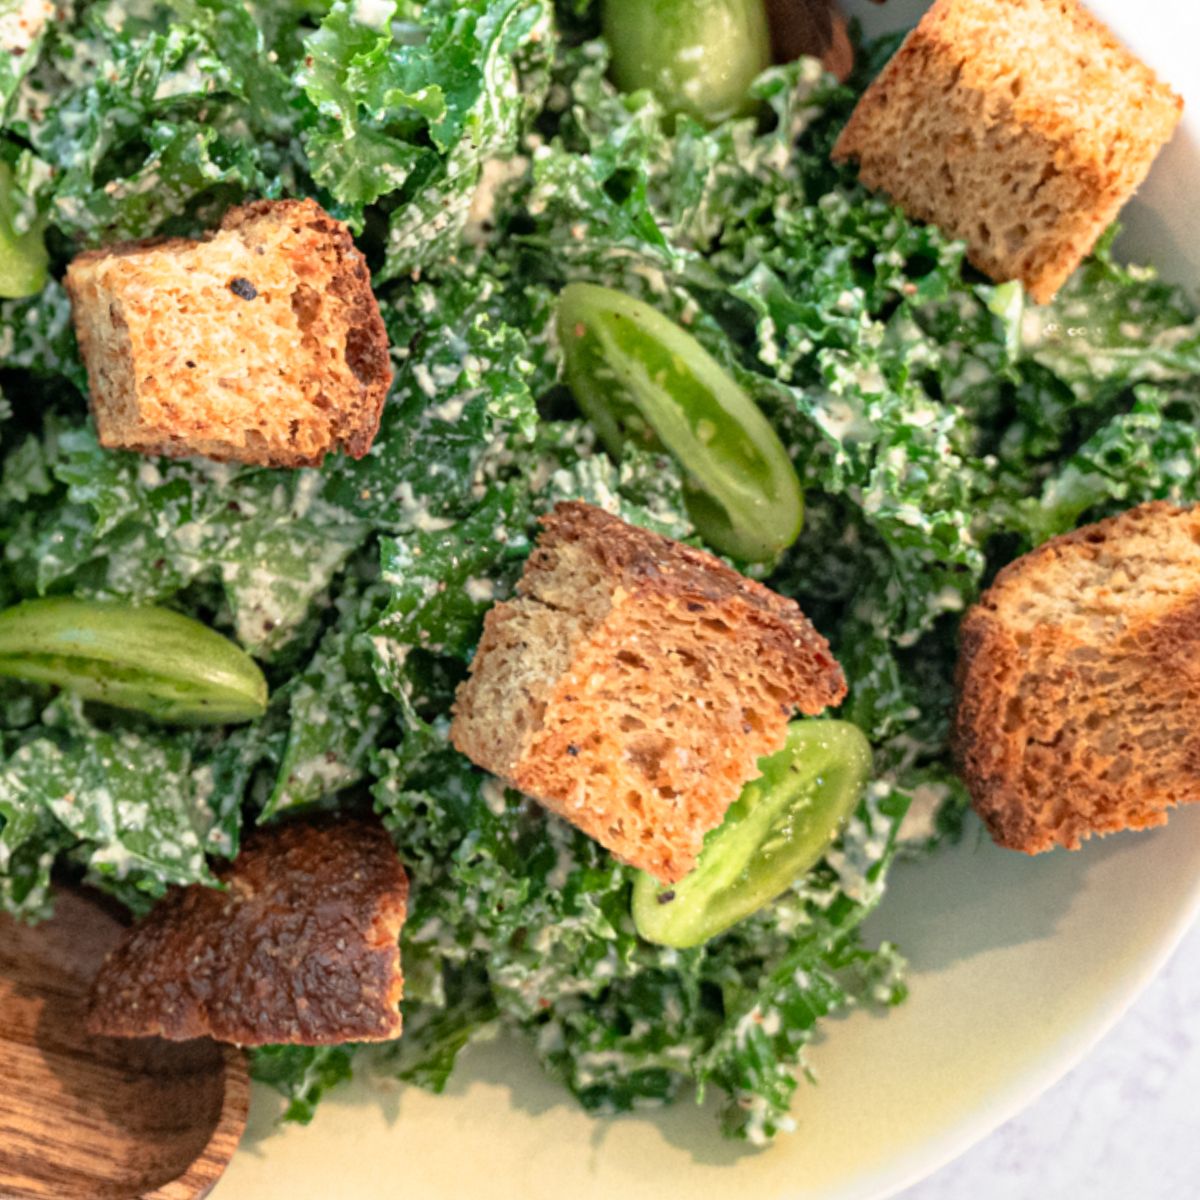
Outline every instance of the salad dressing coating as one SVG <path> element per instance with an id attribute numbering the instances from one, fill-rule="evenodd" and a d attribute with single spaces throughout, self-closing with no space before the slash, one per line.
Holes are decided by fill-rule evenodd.
<path id="1" fill-rule="evenodd" d="M 464 1044 L 496 1025 L 513 1034 L 592 1111 L 630 1110 L 710 1089 L 729 1135 L 766 1141 L 786 1126 L 797 1070 L 824 1014 L 903 997 L 898 952 L 861 940 L 861 921 L 882 899 L 909 799 L 938 798 L 911 849 L 954 831 L 967 800 L 948 753 L 958 621 L 997 569 L 1048 538 L 1148 499 L 1200 499 L 1200 324 L 1193 301 L 1146 270 L 1114 263 L 1108 238 L 1036 318 L 1018 285 L 992 286 L 964 262 L 964 247 L 870 193 L 829 155 L 858 98 L 895 47 L 866 45 L 845 87 L 807 60 L 772 68 L 754 82 L 758 114 L 706 127 L 615 91 L 595 5 L 541 0 L 427 0 L 415 28 L 379 18 L 380 5 L 244 5 L 234 0 L 137 6 L 98 0 L 48 21 L 15 77 L 0 72 L 0 122 L 17 192 L 13 222 L 45 220 L 51 279 L 35 296 L 0 301 L 0 598 L 6 604 L 45 593 L 173 606 L 233 638 L 262 664 L 272 691 L 266 716 L 238 729 L 171 730 L 120 719 L 24 684 L 0 684 L 0 905 L 31 920 L 49 909 L 51 869 L 76 872 L 143 913 L 171 885 L 206 884 L 256 821 L 314 805 L 376 807 L 413 882 L 404 932 L 404 1037 L 382 1049 L 281 1046 L 254 1052 L 254 1072 L 283 1090 L 300 1120 L 358 1063 L 429 1088 L 443 1087 Z M 633 873 L 590 839 L 470 764 L 446 742 L 451 707 L 492 604 L 510 598 L 545 512 L 576 499 L 678 540 L 695 539 L 679 465 L 644 445 L 608 456 L 561 386 L 554 306 L 571 281 L 623 290 L 685 328 L 755 401 L 785 446 L 805 492 L 805 528 L 796 546 L 754 572 L 825 633 L 850 689 L 841 713 L 872 741 L 874 777 L 835 848 L 775 902 L 694 951 L 654 946 L 637 937 L 628 908 Z M 262 195 L 317 198 L 350 227 L 371 268 L 396 375 L 370 454 L 296 472 L 113 452 L 97 445 L 61 274 L 75 252 L 121 239 L 200 235 L 233 204 Z M 474 242 L 461 236 L 485 176 L 495 188 Z"/>

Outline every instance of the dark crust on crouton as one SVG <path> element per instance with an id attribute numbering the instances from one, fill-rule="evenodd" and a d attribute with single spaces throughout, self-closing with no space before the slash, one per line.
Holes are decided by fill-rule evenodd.
<path id="1" fill-rule="evenodd" d="M 196 885 L 173 889 L 106 959 L 93 984 L 88 1010 L 89 1029 L 99 1035 L 131 1037 L 158 1036 L 177 1041 L 204 1036 L 244 1045 L 283 1044 L 320 1045 L 393 1039 L 402 1032 L 398 1005 L 402 992 L 398 935 L 406 914 L 407 879 L 389 837 L 378 821 L 351 817 L 332 817 L 268 827 L 251 833 L 237 858 L 218 873 L 225 890 Z"/>
<path id="2" fill-rule="evenodd" d="M 360 459 L 368 452 L 378 431 L 392 376 L 388 339 L 365 258 L 355 245 L 346 224 L 332 218 L 312 200 L 259 200 L 228 210 L 221 223 L 222 230 L 234 230 L 247 223 L 265 217 L 281 221 L 290 220 L 296 228 L 303 225 L 327 238 L 338 264 L 328 288 L 347 311 L 347 365 L 364 389 L 365 398 L 337 430 L 338 441 L 351 458 Z M 320 459 L 295 462 L 295 466 L 320 466 Z"/>
<path id="3" fill-rule="evenodd" d="M 105 448 L 132 452 L 152 457 L 187 458 L 199 456 L 218 463 L 247 463 L 246 457 L 208 449 L 201 452 L 182 439 L 155 441 L 135 441 L 116 443 L 100 438 L 100 444 Z M 293 454 L 276 447 L 272 452 L 270 466 L 277 469 L 321 468 L 327 456 L 327 452 L 311 455 Z"/>
<path id="4" fill-rule="evenodd" d="M 1049 574 L 1104 554 L 1119 562 L 1126 547 L 1144 556 L 1146 546 L 1162 545 L 1164 560 L 1180 565 L 1178 546 L 1193 548 L 1200 539 L 1200 511 L 1153 502 L 1055 538 L 1005 567 L 961 624 L 952 750 L 975 807 L 998 845 L 1034 855 L 1059 846 L 1075 850 L 1090 836 L 1162 825 L 1171 806 L 1200 799 L 1200 580 L 1195 591 L 1178 591 L 1153 567 L 1139 569 L 1152 590 L 1146 607 L 1114 633 L 1112 617 L 1079 612 L 1093 596 L 1053 593 L 1062 615 L 1024 628 L 1015 619 L 1030 594 L 1044 597 Z M 1113 613 L 1122 613 L 1121 592 L 1106 587 L 1097 593 Z"/>
<path id="5" fill-rule="evenodd" d="M 847 692 L 843 674 L 828 645 L 795 602 L 742 575 L 711 554 L 623 521 L 586 502 L 562 502 L 540 521 L 546 531 L 527 568 L 526 575 L 535 574 L 556 541 L 576 542 L 588 548 L 608 575 L 632 592 L 641 591 L 709 606 L 735 605 L 742 619 L 752 622 L 767 651 L 784 662 L 800 664 L 806 679 L 805 694 L 796 701 L 804 712 L 816 713 L 841 702 Z"/>

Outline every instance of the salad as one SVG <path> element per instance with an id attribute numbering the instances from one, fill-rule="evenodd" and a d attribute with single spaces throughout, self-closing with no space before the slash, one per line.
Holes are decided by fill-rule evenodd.
<path id="1" fill-rule="evenodd" d="M 577 0 L 353 0 L 260 4 L 229 0 L 0 0 L 0 37 L 21 50 L 0 63 L 0 413 L 0 605 L 45 596 L 163 606 L 225 634 L 257 661 L 270 691 L 240 725 L 173 726 L 29 680 L 0 680 L 0 905 L 31 922 L 50 913 L 52 878 L 80 878 L 145 914 L 171 885 L 209 884 L 252 827 L 301 810 L 375 811 L 389 830 L 413 887 L 402 937 L 404 1037 L 385 1046 L 269 1047 L 252 1052 L 253 1073 L 286 1095 L 290 1119 L 309 1120 L 322 1093 L 358 1070 L 443 1089 L 461 1051 L 484 1030 L 512 1030 L 587 1109 L 613 1113 L 719 1090 L 724 1132 L 759 1144 L 790 1127 L 788 1105 L 820 1018 L 854 1004 L 895 1005 L 905 998 L 901 953 L 860 937 L 897 854 L 924 852 L 960 830 L 967 799 L 947 757 L 958 619 L 998 568 L 1052 535 L 1147 499 L 1200 500 L 1200 315 L 1184 293 L 1112 258 L 1110 233 L 1051 305 L 1032 307 L 1017 284 L 992 284 L 965 263 L 963 246 L 865 190 L 829 153 L 861 92 L 896 45 L 860 45 L 854 74 L 841 84 L 808 57 L 774 66 L 757 40 L 722 45 L 748 83 L 733 102 L 682 79 L 689 104 L 670 103 L 611 59 L 622 52 L 620 9 Z M 612 288 L 684 329 L 762 412 L 785 448 L 804 492 L 799 538 L 737 559 L 738 544 L 709 545 L 801 607 L 830 641 L 850 688 L 839 714 L 871 742 L 871 781 L 834 844 L 778 897 L 700 945 L 664 945 L 638 935 L 634 870 L 470 763 L 448 743 L 450 708 L 492 603 L 511 594 L 544 514 L 562 500 L 584 500 L 634 524 L 702 546 L 706 527 L 678 455 L 633 438 L 614 448 L 567 379 L 555 314 L 569 284 Z M 117 453 L 98 446 L 61 273 L 80 248 L 160 234 L 197 235 L 246 197 L 313 197 L 357 234 L 387 328 L 396 378 L 371 453 L 293 472 Z"/>

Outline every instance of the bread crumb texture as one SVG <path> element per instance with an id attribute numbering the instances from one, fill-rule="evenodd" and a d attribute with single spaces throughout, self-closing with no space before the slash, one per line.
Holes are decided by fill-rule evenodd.
<path id="1" fill-rule="evenodd" d="M 757 760 L 783 747 L 788 721 L 797 709 L 812 715 L 840 702 L 847 688 L 830 648 L 794 603 L 743 577 L 711 555 L 626 523 L 588 504 L 569 501 L 549 515 L 514 598 L 490 610 L 470 678 L 460 687 L 451 734 L 455 747 L 588 834 L 620 858 L 668 883 L 680 879 L 694 864 L 706 833 L 719 824 L 746 781 L 758 775 Z"/>
<path id="2" fill-rule="evenodd" d="M 398 1006 L 403 989 L 398 938 L 406 916 L 407 878 L 387 833 L 375 820 L 333 817 L 263 828 L 250 834 L 236 860 L 218 873 L 225 890 L 199 885 L 173 889 L 103 962 L 89 999 L 89 1029 L 99 1035 L 183 1040 L 203 1036 L 244 1045 L 283 1044 L 319 1045 L 394 1039 L 402 1031 Z"/>
<path id="3" fill-rule="evenodd" d="M 371 448 L 392 376 L 387 339 L 365 261 L 346 227 L 310 200 L 259 201 L 228 211 L 217 231 L 200 241 L 174 238 L 125 243 L 86 252 L 74 258 L 65 275 L 77 336 L 88 373 L 92 408 L 102 446 L 279 467 L 317 466 L 335 448 L 360 458 Z"/>
<path id="4" fill-rule="evenodd" d="M 910 216 L 933 223 L 967 244 L 969 261 L 996 281 L 1019 280 L 1038 303 L 1049 302 L 1145 178 L 1158 151 L 1170 139 L 1182 113 L 1183 101 L 1076 0 L 938 0 L 859 102 L 834 149 L 835 160 L 857 159 L 864 185 L 888 193 Z"/>
<path id="5" fill-rule="evenodd" d="M 1052 540 L 1007 567 L 963 621 L 954 748 L 976 809 L 1000 845 L 1034 854 L 1059 846 L 1075 849 L 1089 836 L 1164 824 L 1170 807 L 1200 799 L 1200 511 L 1155 502 Z"/>

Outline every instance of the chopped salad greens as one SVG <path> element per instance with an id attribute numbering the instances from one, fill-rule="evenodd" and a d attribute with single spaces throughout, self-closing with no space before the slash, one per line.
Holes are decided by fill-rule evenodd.
<path id="1" fill-rule="evenodd" d="M 206 623 L 258 660 L 271 687 L 266 713 L 242 726 L 168 727 L 27 681 L 0 679 L 0 905 L 30 921 L 50 911 L 52 872 L 74 873 L 143 912 L 170 883 L 213 883 L 209 858 L 235 855 L 243 826 L 308 807 L 374 806 L 391 832 L 414 885 L 403 939 L 405 1036 L 389 1048 L 260 1049 L 253 1070 L 288 1095 L 290 1117 L 307 1121 L 323 1091 L 362 1068 L 442 1089 L 462 1048 L 483 1028 L 512 1029 L 589 1110 L 617 1112 L 718 1088 L 726 1133 L 760 1143 L 784 1128 L 805 1046 L 822 1016 L 851 1004 L 897 1004 L 905 993 L 897 950 L 863 945 L 858 928 L 880 899 L 896 851 L 954 831 L 965 805 L 945 754 L 957 618 L 998 565 L 1077 522 L 1154 497 L 1200 500 L 1200 318 L 1188 298 L 1144 269 L 1117 266 L 1106 241 L 1050 307 L 1030 308 L 1016 285 L 993 286 L 965 265 L 962 245 L 908 219 L 828 160 L 832 141 L 890 44 L 864 48 L 856 76 L 840 86 L 807 60 L 762 71 L 750 88 L 758 110 L 709 124 L 613 86 L 596 6 L 543 0 L 99 0 L 60 4 L 0 0 L 0 33 L 25 41 L 0 69 L 0 280 L 14 279 L 0 308 L 0 605 L 48 595 L 163 606 Z M 545 510 L 576 497 L 677 538 L 696 540 L 686 480 L 666 450 L 630 440 L 611 458 L 564 385 L 554 306 L 571 283 L 617 288 L 687 330 L 764 413 L 791 458 L 806 500 L 800 540 L 766 564 L 736 564 L 800 602 L 844 665 L 852 692 L 839 714 L 871 740 L 874 778 L 831 851 L 773 902 L 700 947 L 675 950 L 638 937 L 629 906 L 635 875 L 594 843 L 475 768 L 447 744 L 448 711 L 490 604 L 509 595 Z M 398 375 L 374 449 L 361 462 L 331 458 L 322 470 L 277 471 L 104 452 L 95 440 L 60 275 L 74 252 L 119 238 L 199 233 L 242 197 L 311 195 L 352 226 L 371 265 Z"/>

